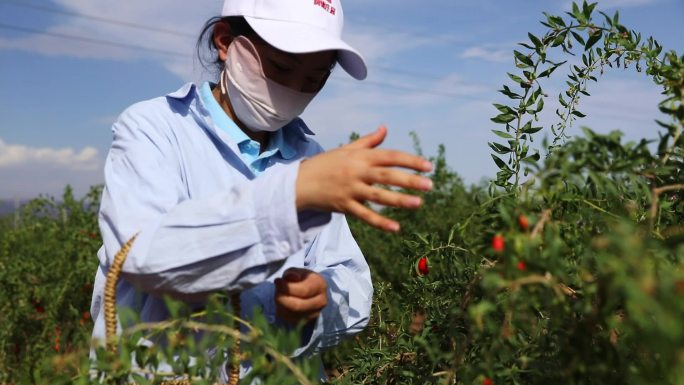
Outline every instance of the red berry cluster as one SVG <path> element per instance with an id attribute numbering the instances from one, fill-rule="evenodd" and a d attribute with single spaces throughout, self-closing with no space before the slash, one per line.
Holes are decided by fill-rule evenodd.
<path id="1" fill-rule="evenodd" d="M 497 234 L 492 238 L 491 247 L 495 253 L 500 254 L 504 252 L 506 247 L 504 238 L 502 234 Z M 519 215 L 517 221 L 518 219 L 518 224 L 521 231 L 526 232 L 529 228 L 529 219 L 524 215 Z M 527 268 L 525 261 L 520 260 L 517 264 L 517 269 L 524 272 Z"/>

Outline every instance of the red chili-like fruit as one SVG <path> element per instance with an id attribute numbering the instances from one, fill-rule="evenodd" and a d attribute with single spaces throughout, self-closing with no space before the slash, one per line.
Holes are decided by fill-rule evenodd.
<path id="1" fill-rule="evenodd" d="M 483 380 L 482 384 L 485 385 L 493 385 L 493 380 L 491 378 L 487 377 L 486 376 Z"/>
<path id="2" fill-rule="evenodd" d="M 85 325 L 88 321 L 90 318 L 90 312 L 86 311 L 85 310 L 82 314 L 82 317 L 79 322 L 81 325 Z"/>
<path id="3" fill-rule="evenodd" d="M 499 234 L 498 234 L 493 237 L 492 242 L 492 247 L 495 252 L 499 253 L 503 252 L 505 248 L 505 244 L 503 236 Z"/>
<path id="4" fill-rule="evenodd" d="M 527 231 L 529 227 L 529 221 L 527 217 L 523 215 L 520 215 L 518 218 L 518 223 L 521 230 L 522 231 Z"/>
<path id="5" fill-rule="evenodd" d="M 54 340 L 54 344 L 53 349 L 56 351 L 54 352 L 59 352 L 60 348 L 60 344 L 61 328 L 58 326 L 56 326 L 54 331 L 56 335 L 55 339 Z"/>
<path id="6" fill-rule="evenodd" d="M 428 262 L 427 257 L 423 256 L 418 261 L 416 267 L 416 271 L 419 276 L 423 276 L 428 274 L 429 273 Z"/>
<path id="7" fill-rule="evenodd" d="M 524 261 L 520 261 L 519 263 L 518 261 L 517 267 L 519 270 L 524 271 L 526 270 L 526 263 Z"/>
<path id="8" fill-rule="evenodd" d="M 40 305 L 36 305 L 35 308 L 36 312 L 39 313 L 44 313 L 45 311 L 44 307 Z"/>

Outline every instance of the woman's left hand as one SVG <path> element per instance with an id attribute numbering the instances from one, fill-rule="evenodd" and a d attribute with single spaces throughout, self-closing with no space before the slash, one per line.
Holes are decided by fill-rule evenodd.
<path id="1" fill-rule="evenodd" d="M 327 304 L 327 281 L 319 274 L 309 270 L 301 268 L 290 268 L 284 272 L 283 277 L 275 279 L 275 295 L 276 315 L 280 318 L 291 324 L 295 325 L 302 321 L 307 322 L 314 320 L 319 316 L 320 312 Z"/>

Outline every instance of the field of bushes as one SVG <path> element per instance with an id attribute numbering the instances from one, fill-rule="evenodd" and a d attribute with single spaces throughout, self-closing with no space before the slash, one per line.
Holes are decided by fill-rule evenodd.
<path id="1" fill-rule="evenodd" d="M 446 163 L 444 145 L 434 155 L 434 191 L 424 196 L 425 206 L 418 211 L 382 210 L 403 224 L 400 236 L 383 233 L 350 218 L 352 230 L 372 269 L 375 291 L 371 322 L 363 333 L 324 353 L 325 370 L 335 384 L 684 384 L 684 65 L 684 58 L 620 23 L 619 16 L 599 13 L 594 4 L 576 4 L 566 16 L 545 15 L 542 21 L 548 31 L 542 36 L 531 35 L 513 53 L 516 67 L 500 91 L 509 103 L 494 105 L 492 121 L 498 124 L 488 148 L 499 170 L 490 183 L 468 187 Z M 31 384 L 152 383 L 157 380 L 131 368 L 131 352 L 154 373 L 155 362 L 179 349 L 200 351 L 207 345 L 190 343 L 182 338 L 194 318 L 178 303 L 170 303 L 176 321 L 127 334 L 116 353 L 100 348 L 95 366 L 98 376 L 89 376 L 88 341 L 92 325 L 88 312 L 100 241 L 96 215 L 101 189 L 96 186 L 84 198 L 75 198 L 68 187 L 60 198 L 37 198 L 0 222 L 0 384 Z M 634 76 L 648 76 L 663 93 L 661 116 L 641 141 L 625 141 L 619 131 L 604 133 L 578 128 L 583 103 L 591 103 L 590 90 L 600 86 L 600 73 L 616 68 L 634 70 Z M 274 331 L 258 316 L 249 335 L 240 336 L 244 352 L 255 360 L 255 372 L 268 384 L 315 383 L 316 371 L 307 361 L 290 361 L 286 355 L 297 342 L 296 335 Z M 195 383 L 211 383 L 216 363 L 200 361 L 213 369 L 203 372 L 182 359 L 173 368 L 177 374 L 188 374 Z M 173 342 L 168 349 L 143 349 L 134 342 L 146 332 L 167 333 Z M 212 345 L 229 351 L 236 336 L 229 327 L 209 333 Z M 538 127 L 538 115 L 552 101 L 559 106 L 554 124 Z M 565 78 L 567 87 L 558 95 L 547 95 L 543 88 L 550 77 Z M 236 325 L 229 313 L 219 314 L 227 326 Z M 415 137 L 417 153 L 423 151 Z"/>

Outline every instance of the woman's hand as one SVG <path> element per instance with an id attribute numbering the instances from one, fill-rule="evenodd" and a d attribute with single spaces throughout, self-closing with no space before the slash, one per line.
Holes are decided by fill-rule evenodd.
<path id="1" fill-rule="evenodd" d="M 296 202 L 298 210 L 311 209 L 338 212 L 353 215 L 373 226 L 388 231 L 399 231 L 399 223 L 380 215 L 363 204 L 368 201 L 382 205 L 407 208 L 418 208 L 422 203 L 420 197 L 396 192 L 376 186 L 376 184 L 426 191 L 432 190 L 432 183 L 430 179 L 393 168 L 400 167 L 422 172 L 426 172 L 432 169 L 431 163 L 420 157 L 399 151 L 376 149 L 385 139 L 387 132 L 386 127 L 381 127 L 373 133 L 342 147 L 322 153 L 304 161 L 300 165 L 296 188 Z"/>
<path id="2" fill-rule="evenodd" d="M 290 268 L 284 272 L 283 277 L 275 280 L 275 295 L 276 315 L 281 319 L 293 325 L 295 325 L 301 321 L 307 322 L 315 320 L 319 316 L 320 312 L 327 304 L 327 283 L 321 275 L 309 270 L 301 268 Z"/>

